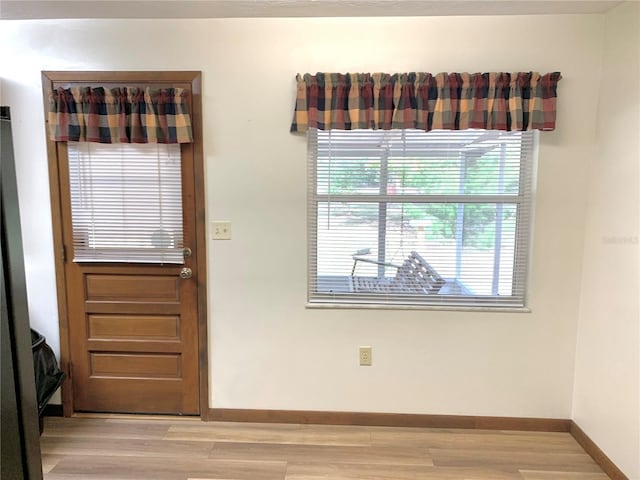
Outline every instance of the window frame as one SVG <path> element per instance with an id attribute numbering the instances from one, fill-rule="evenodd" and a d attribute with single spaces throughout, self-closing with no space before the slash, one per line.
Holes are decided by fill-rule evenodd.
<path id="1" fill-rule="evenodd" d="M 518 193 L 511 195 L 506 194 L 486 195 L 476 194 L 475 198 L 471 195 L 397 195 L 381 194 L 375 195 L 318 193 L 318 136 L 321 131 L 310 128 L 307 133 L 307 223 L 307 308 L 343 308 L 479 310 L 529 312 L 529 289 L 531 249 L 533 232 L 534 192 L 539 136 L 537 131 L 522 132 L 521 144 L 528 143 L 529 147 L 521 151 L 519 174 Z M 513 264 L 512 292 L 522 291 L 521 295 L 502 296 L 496 295 L 425 295 L 418 299 L 416 295 L 362 294 L 354 292 L 320 292 L 318 272 L 318 210 L 321 203 L 355 202 L 365 204 L 377 204 L 385 207 L 378 210 L 378 255 L 376 262 L 385 263 L 385 240 L 387 229 L 385 209 L 389 204 L 432 203 L 468 204 L 493 203 L 497 205 L 516 205 Z M 383 161 L 380 165 L 380 190 L 386 189 L 386 179 L 383 173 Z M 379 265 L 379 277 L 384 268 Z M 524 234 L 518 233 L 522 228 L 526 229 Z M 523 135 L 531 135 L 528 139 Z"/>

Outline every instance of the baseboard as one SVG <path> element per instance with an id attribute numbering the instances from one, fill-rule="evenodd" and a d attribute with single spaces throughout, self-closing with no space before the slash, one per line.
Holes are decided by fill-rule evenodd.
<path id="1" fill-rule="evenodd" d="M 472 416 L 416 414 L 351 412 L 280 410 L 239 409 L 211 408 L 201 417 L 207 421 L 249 422 L 262 423 L 285 423 L 308 424 L 407 427 L 480 429 L 497 430 L 556 432 L 569 432 L 582 447 L 612 480 L 630 480 L 588 436 L 573 420 L 541 418 Z"/>
<path id="2" fill-rule="evenodd" d="M 43 412 L 43 416 L 54 417 L 62 417 L 63 415 L 63 406 L 59 404 L 49 404 L 47 405 L 46 405 Z"/>
<path id="3" fill-rule="evenodd" d="M 569 431 L 574 438 L 612 480 L 629 480 L 628 478 L 613 462 L 595 443 L 572 419 L 570 423 Z"/>
<path id="4" fill-rule="evenodd" d="M 209 409 L 206 420 L 213 421 L 314 424 L 407 427 L 438 428 L 451 428 L 505 430 L 538 431 L 551 432 L 569 432 L 570 420 L 560 419 L 534 418 L 469 416 L 416 414 L 345 412 L 280 410 L 225 409 L 221 408 Z"/>

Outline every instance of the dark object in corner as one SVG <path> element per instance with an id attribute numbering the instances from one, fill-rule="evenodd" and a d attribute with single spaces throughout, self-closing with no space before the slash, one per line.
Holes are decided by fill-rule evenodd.
<path id="1" fill-rule="evenodd" d="M 35 380 L 38 408 L 40 432 L 42 434 L 43 427 L 42 416 L 49 400 L 65 379 L 65 374 L 59 369 L 57 361 L 51 348 L 46 342 L 46 338 L 32 328 L 31 334 Z"/>
<path id="2" fill-rule="evenodd" d="M 1 407 L 0 432 L 0 479 L 43 480 L 38 424 L 37 403 L 29 325 L 25 271 L 11 125 L 9 108 L 0 106 L 0 338 L 1 375 L 0 402 Z"/>
<path id="3" fill-rule="evenodd" d="M 64 415 L 63 410 L 63 406 L 60 404 L 47 404 L 42 415 L 42 417 L 63 417 Z"/>

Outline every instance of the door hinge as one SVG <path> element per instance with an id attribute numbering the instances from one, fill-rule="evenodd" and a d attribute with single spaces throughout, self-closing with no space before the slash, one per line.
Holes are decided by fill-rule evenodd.
<path id="1" fill-rule="evenodd" d="M 63 245 L 61 249 L 61 258 L 63 263 L 66 262 L 67 259 L 66 254 L 66 247 Z"/>

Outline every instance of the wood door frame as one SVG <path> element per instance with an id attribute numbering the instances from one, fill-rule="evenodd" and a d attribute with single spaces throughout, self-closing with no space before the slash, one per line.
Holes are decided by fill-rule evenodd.
<path id="1" fill-rule="evenodd" d="M 208 420 L 209 412 L 209 367 L 207 323 L 207 280 L 205 200 L 202 112 L 201 71 L 42 71 L 43 99 L 52 217 L 54 256 L 60 339 L 60 367 L 68 375 L 62 386 L 62 403 L 64 416 L 68 417 L 74 414 L 72 376 L 70 360 L 69 325 L 67 307 L 67 299 L 63 234 L 62 199 L 59 173 L 60 173 L 56 142 L 50 139 L 48 133 L 48 103 L 49 95 L 56 83 L 113 84 L 129 83 L 134 85 L 173 84 L 189 83 L 191 87 L 192 103 L 191 119 L 194 140 L 193 144 L 194 154 L 195 234 L 197 257 L 197 312 L 200 416 L 202 420 Z"/>

